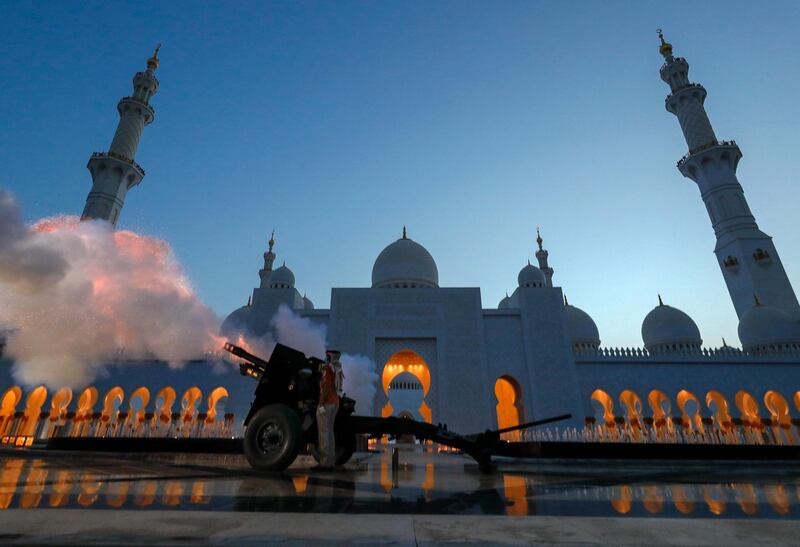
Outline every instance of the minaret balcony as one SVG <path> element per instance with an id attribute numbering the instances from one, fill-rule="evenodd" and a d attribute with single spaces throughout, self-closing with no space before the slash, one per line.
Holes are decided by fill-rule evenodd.
<path id="1" fill-rule="evenodd" d="M 145 118 L 145 124 L 149 124 L 155 118 L 155 109 L 150 105 L 141 99 L 134 96 L 128 96 L 122 98 L 117 105 L 119 114 L 122 116 L 126 108 L 131 106 L 138 107 Z"/>
<path id="2" fill-rule="evenodd" d="M 689 83 L 677 89 L 665 98 L 665 109 L 671 113 L 677 115 L 679 105 L 684 101 L 689 100 L 689 97 L 692 97 L 698 101 L 703 105 L 707 95 L 705 88 L 701 84 L 693 83 Z"/>
<path id="3" fill-rule="evenodd" d="M 712 141 L 692 149 L 677 162 L 677 167 L 683 175 L 697 182 L 699 173 L 708 162 L 724 162 L 734 173 L 742 156 L 741 152 L 735 141 L 731 140 L 729 141 Z"/>
<path id="4" fill-rule="evenodd" d="M 676 89 L 670 94 L 665 98 L 665 106 L 666 108 L 671 98 L 680 93 L 688 89 L 696 89 L 698 88 L 703 90 L 704 96 L 706 92 L 704 87 L 700 84 L 696 83 L 689 83 Z"/>
<path id="5" fill-rule="evenodd" d="M 108 152 L 93 152 L 90 158 L 90 162 L 105 159 L 110 159 L 113 161 L 123 162 L 127 166 L 134 169 L 139 175 L 139 179 L 144 178 L 145 174 L 145 170 L 137 163 L 133 160 L 122 155 L 110 151 Z"/>

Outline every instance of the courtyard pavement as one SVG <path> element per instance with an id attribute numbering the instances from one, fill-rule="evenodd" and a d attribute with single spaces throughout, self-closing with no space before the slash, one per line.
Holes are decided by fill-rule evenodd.
<path id="1" fill-rule="evenodd" d="M 676 464 L 615 462 L 500 462 L 496 474 L 481 474 L 471 460 L 455 454 L 423 452 L 419 446 L 399 449 L 399 466 L 392 468 L 390 451 L 357 454 L 345 468 L 335 473 L 311 471 L 313 460 L 303 456 L 285 473 L 255 473 L 241 456 L 172 454 L 128 455 L 57 453 L 38 450 L 7 450 L 0 452 L 0 544 L 245 544 L 318 545 L 381 544 L 412 545 L 485 543 L 492 544 L 612 545 L 753 545 L 756 541 L 777 545 L 796 545 L 800 526 L 800 464 L 745 462 L 719 464 L 697 463 Z"/>

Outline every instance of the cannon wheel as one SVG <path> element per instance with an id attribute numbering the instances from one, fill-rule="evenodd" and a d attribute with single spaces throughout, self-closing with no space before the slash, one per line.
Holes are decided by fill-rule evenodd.
<path id="1" fill-rule="evenodd" d="M 356 445 L 356 437 L 355 433 L 334 431 L 335 441 L 335 465 L 340 466 L 346 464 L 350 459 L 355 451 Z M 318 442 L 311 444 L 309 452 L 319 464 Z"/>
<path id="2" fill-rule="evenodd" d="M 302 431 L 300 419 L 294 411 L 284 404 L 271 404 L 260 409 L 251 419 L 246 429 L 243 446 L 245 456 L 253 468 L 262 470 L 279 471 L 284 469 L 293 463 L 297 456 L 301 445 Z"/>

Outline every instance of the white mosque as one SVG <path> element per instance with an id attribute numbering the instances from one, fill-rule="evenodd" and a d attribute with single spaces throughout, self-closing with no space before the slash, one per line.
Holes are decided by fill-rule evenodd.
<path id="1" fill-rule="evenodd" d="M 345 352 L 369 356 L 377 365 L 380 386 L 373 408 L 358 408 L 359 413 L 402 416 L 448 424 L 453 431 L 469 432 L 567 413 L 574 415 L 573 426 L 617 401 L 623 391 L 638 394 L 639 405 L 663 394 L 683 411 L 688 397 L 706 411 L 707 394 L 718 392 L 738 407 L 744 391 L 773 411 L 768 394 L 776 392 L 800 405 L 800 307 L 771 238 L 759 229 L 735 174 L 741 153 L 735 142 L 718 140 L 704 108 L 706 88 L 689 80 L 687 60 L 673 56 L 672 47 L 661 38 L 660 52 L 665 60 L 659 75 L 670 88 L 665 108 L 677 117 L 689 151 L 676 165 L 682 174 L 697 183 L 717 239 L 715 253 L 739 319 L 741 349 L 704 347 L 697 325 L 687 314 L 660 301 L 644 318 L 641 329 L 643 348 L 606 348 L 591 315 L 568 303 L 555 281 L 542 240 L 538 235 L 537 265 L 525 264 L 518 274 L 518 286 L 495 307 L 485 307 L 478 287 L 440 287 L 437 263 L 425 247 L 405 233 L 376 255 L 370 288 L 331 288 L 330 309 L 317 309 L 296 287 L 294 273 L 285 265 L 275 268 L 274 238 L 270 238 L 259 283 L 247 305 L 232 312 L 221 325 L 224 336 L 244 332 L 260 336 L 270 331 L 272 320 L 281 304 L 326 329 L 329 343 Z M 148 70 L 134 77 L 134 95 L 119 102 L 120 123 L 109 153 L 94 155 L 89 163 L 94 182 L 83 216 L 116 222 L 127 190 L 140 182 L 145 173 L 133 160 L 144 126 L 154 118 L 148 99 L 157 91 L 157 55 L 148 61 Z M 233 406 L 247 406 L 249 395 L 242 400 L 231 397 Z M 188 366 L 181 374 L 191 375 L 198 369 Z M 246 382 L 244 393 L 254 386 Z"/>

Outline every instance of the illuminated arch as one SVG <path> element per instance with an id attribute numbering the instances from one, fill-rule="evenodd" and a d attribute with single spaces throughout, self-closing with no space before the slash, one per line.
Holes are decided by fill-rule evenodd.
<path id="1" fill-rule="evenodd" d="M 522 395 L 522 391 L 518 381 L 509 375 L 503 375 L 495 381 L 494 392 L 497 400 L 496 411 L 498 429 L 502 429 L 515 426 L 520 424 L 523 418 L 523 407 L 521 403 Z M 519 441 L 522 433 L 518 430 L 501 435 L 505 440 L 514 441 Z"/>
<path id="2" fill-rule="evenodd" d="M 87 434 L 91 424 L 93 410 L 99 396 L 98 390 L 93 386 L 89 386 L 83 390 L 78 400 L 78 406 L 73 419 L 73 436 L 84 436 Z"/>
<path id="3" fill-rule="evenodd" d="M 652 412 L 653 426 L 655 428 L 656 434 L 658 440 L 665 440 L 667 436 L 671 434 L 673 430 L 673 424 L 671 418 L 671 411 L 672 407 L 670 398 L 662 390 L 654 389 L 649 392 L 647 398 L 648 404 Z"/>
<path id="4" fill-rule="evenodd" d="M 26 402 L 26 407 L 24 413 L 24 424 L 18 434 L 25 436 L 31 436 L 35 434 L 38 421 L 40 417 L 41 409 L 47 397 L 47 388 L 43 385 L 36 388 L 27 395 Z"/>
<path id="5" fill-rule="evenodd" d="M 101 421 L 106 423 L 112 421 L 116 416 L 118 412 L 118 409 L 124 399 L 124 391 L 120 386 L 116 386 L 109 389 L 104 396 L 103 405 L 103 409 L 101 415 Z"/>
<path id="6" fill-rule="evenodd" d="M 72 399 L 73 395 L 72 390 L 68 387 L 63 387 L 56 392 L 51 399 L 49 419 L 53 422 L 57 421 L 66 415 L 68 406 Z"/>
<path id="7" fill-rule="evenodd" d="M 192 423 L 202 398 L 202 392 L 197 386 L 192 386 L 185 391 L 181 400 L 181 423 L 180 427 L 184 434 L 188 434 L 192 427 Z"/>
<path id="8" fill-rule="evenodd" d="M 620 393 L 619 398 L 620 403 L 627 409 L 626 421 L 628 430 L 634 440 L 641 440 L 643 427 L 642 404 L 641 399 L 637 393 L 630 389 L 626 389 Z"/>
<path id="9" fill-rule="evenodd" d="M 14 386 L 7 389 L 0 400 L 0 435 L 6 435 L 12 424 L 17 405 L 22 400 L 22 389 L 18 386 Z"/>
<path id="10" fill-rule="evenodd" d="M 620 393 L 619 397 L 620 403 L 627 409 L 627 420 L 632 427 L 637 427 L 641 428 L 642 424 L 642 404 L 641 399 L 637 393 L 631 390 L 627 389 Z"/>
<path id="11" fill-rule="evenodd" d="M 610 395 L 605 391 L 601 389 L 596 389 L 591 395 L 591 400 L 597 403 L 602 411 L 605 424 L 610 427 L 614 426 L 615 417 L 613 411 L 614 403 Z"/>
<path id="12" fill-rule="evenodd" d="M 423 401 L 418 411 L 426 422 L 432 423 L 432 410 L 427 404 L 425 400 L 430 390 L 431 379 L 429 367 L 423 358 L 417 353 L 411 350 L 401 350 L 390 357 L 385 364 L 381 377 L 381 384 L 385 394 L 388 398 L 390 385 L 393 379 L 400 374 L 406 372 L 411 374 L 419 380 L 422 386 L 423 394 Z M 383 417 L 391 416 L 395 410 L 388 401 L 380 412 Z"/>
<path id="13" fill-rule="evenodd" d="M 678 406 L 681 411 L 684 428 L 691 430 L 695 428 L 699 431 L 704 431 L 700 410 L 701 408 L 701 403 L 695 394 L 687 390 L 682 390 L 677 393 L 676 399 Z"/>
<path id="14" fill-rule="evenodd" d="M 166 386 L 158 392 L 154 400 L 155 411 L 153 419 L 155 423 L 170 424 L 172 419 L 172 408 L 177 396 L 176 391 L 170 386 Z"/>
<path id="15" fill-rule="evenodd" d="M 764 402 L 771 416 L 772 425 L 776 440 L 783 444 L 784 442 L 783 435 L 785 435 L 787 444 L 795 444 L 795 439 L 792 430 L 792 421 L 789 412 L 789 404 L 785 398 L 777 391 L 771 390 L 765 393 L 764 398 Z M 781 429 L 783 433 L 781 436 Z"/>
<path id="16" fill-rule="evenodd" d="M 66 417 L 68 408 L 73 396 L 72 390 L 68 387 L 63 387 L 54 394 L 51 399 L 47 426 L 45 436 L 49 438 L 52 434 L 55 428 L 59 423 L 63 424 Z"/>
<path id="17" fill-rule="evenodd" d="M 764 426 L 760 417 L 758 404 L 755 398 L 748 392 L 744 390 L 739 390 L 735 396 L 735 404 L 740 413 L 740 417 L 744 425 L 745 435 L 751 443 L 764 444 L 763 430 Z"/>
<path id="18" fill-rule="evenodd" d="M 761 423 L 758 404 L 755 398 L 748 392 L 744 390 L 739 390 L 735 396 L 735 403 L 740 413 L 741 419 L 746 422 L 752 427 L 760 427 Z"/>
<path id="19" fill-rule="evenodd" d="M 128 417 L 127 419 L 128 425 L 133 432 L 137 431 L 140 425 L 145 421 L 146 409 L 150 399 L 150 392 L 148 388 L 143 385 L 132 392 L 129 398 L 129 404 Z M 138 405 L 134 404 L 138 401 Z"/>
<path id="20" fill-rule="evenodd" d="M 215 420 L 218 413 L 216 407 L 221 398 L 226 398 L 230 395 L 224 387 L 220 386 L 212 390 L 208 397 L 207 402 L 208 406 L 207 411 L 206 423 L 213 423 Z"/>
<path id="21" fill-rule="evenodd" d="M 389 387 L 392 380 L 398 375 L 404 372 L 408 372 L 415 376 L 422 384 L 424 396 L 427 396 L 430 389 L 430 372 L 427 364 L 423 358 L 415 352 L 410 350 L 403 350 L 396 353 L 389 359 L 384 367 L 382 375 L 382 384 L 385 394 L 388 395 Z"/>
<path id="22" fill-rule="evenodd" d="M 730 430 L 732 426 L 732 418 L 730 415 L 728 402 L 724 395 L 720 392 L 715 390 L 711 390 L 706 395 L 706 405 L 713 413 L 714 422 L 717 427 L 724 432 L 726 432 Z"/>

